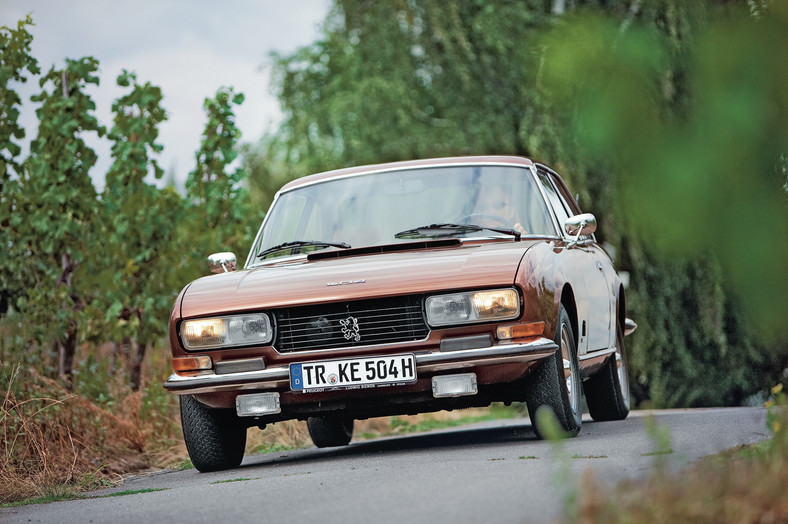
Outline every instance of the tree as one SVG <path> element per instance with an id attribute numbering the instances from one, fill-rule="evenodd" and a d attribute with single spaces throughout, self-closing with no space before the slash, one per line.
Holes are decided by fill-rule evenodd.
<path id="1" fill-rule="evenodd" d="M 788 211 L 784 186 L 788 145 L 788 66 L 776 50 L 788 46 L 785 30 L 788 13 L 785 3 L 774 3 L 756 16 L 738 6 L 706 6 L 705 15 L 667 3 L 674 10 L 671 30 L 635 21 L 624 31 L 616 19 L 589 13 L 567 19 L 564 26 L 547 37 L 543 88 L 572 115 L 566 132 L 579 143 L 578 161 L 593 165 L 606 165 L 609 184 L 619 203 L 619 218 L 629 224 L 625 254 L 631 263 L 634 280 L 644 283 L 635 293 L 635 304 L 647 321 L 642 336 L 651 342 L 632 361 L 649 396 L 668 400 L 665 404 L 709 403 L 708 398 L 742 398 L 761 381 L 775 380 L 788 361 L 788 331 L 783 318 L 788 302 L 788 281 L 777 276 L 788 263 L 788 244 L 773 239 L 788 237 Z M 573 33 L 576 39 L 570 47 L 563 35 Z M 710 369 L 719 378 L 706 382 Z"/>
<path id="2" fill-rule="evenodd" d="M 37 137 L 31 144 L 31 155 L 20 175 L 17 197 L 9 216 L 10 249 L 6 256 L 11 274 L 28 276 L 25 293 L 15 304 L 32 332 L 32 338 L 41 344 L 49 340 L 58 357 L 57 374 L 69 382 L 72 373 L 74 353 L 78 341 L 79 311 L 85 306 L 79 284 L 79 268 L 89 255 L 87 242 L 96 212 L 96 192 L 88 173 L 96 160 L 96 155 L 82 140 L 83 133 L 94 132 L 102 136 L 105 132 L 92 114 L 96 106 L 85 91 L 87 85 L 100 82 L 94 74 L 99 63 L 92 57 L 67 61 L 65 69 L 57 70 L 53 67 L 40 81 L 43 91 L 31 99 L 42 104 L 37 111 L 39 126 Z"/>
<path id="3" fill-rule="evenodd" d="M 191 223 L 198 238 L 196 250 L 201 259 L 211 252 L 223 250 L 236 252 L 240 249 L 246 249 L 251 242 L 252 227 L 257 225 L 259 214 L 251 212 L 248 197 L 248 191 L 245 186 L 246 171 L 238 165 L 238 144 L 241 134 L 235 123 L 233 105 L 240 105 L 244 99 L 243 94 L 235 93 L 233 88 L 219 88 L 214 97 L 205 99 L 204 108 L 208 119 L 203 135 L 200 148 L 196 154 L 196 167 L 189 175 L 186 182 L 187 198 L 192 207 Z"/>
<path id="4" fill-rule="evenodd" d="M 290 162 L 306 165 L 309 172 L 355 164 L 484 151 L 492 153 L 528 154 L 527 131 L 521 127 L 530 103 L 525 95 L 535 57 L 523 43 L 529 40 L 532 30 L 546 19 L 545 14 L 529 6 L 538 2 L 445 2 L 426 0 L 415 2 L 338 2 L 326 23 L 325 38 L 288 56 L 275 55 L 274 77 L 286 118 L 280 134 Z"/>
<path id="5" fill-rule="evenodd" d="M 580 195 L 581 206 L 602 219 L 598 239 L 618 251 L 618 268 L 632 274 L 627 306 L 642 326 L 630 343 L 636 398 L 668 405 L 738 403 L 782 369 L 765 342 L 755 337 L 737 297 L 746 293 L 747 261 L 772 229 L 782 235 L 784 219 L 772 228 L 756 227 L 755 222 L 774 224 L 785 214 L 784 196 L 764 189 L 786 184 L 785 149 L 776 138 L 785 136 L 784 101 L 768 112 L 769 104 L 785 95 L 784 65 L 765 35 L 751 40 L 757 23 L 778 43 L 785 38 L 772 32 L 785 19 L 741 16 L 727 3 L 664 0 L 656 2 L 611 1 L 496 2 L 417 0 L 381 3 L 337 1 L 319 41 L 288 56 L 275 55 L 274 77 L 285 116 L 282 128 L 248 159 L 255 195 L 267 201 L 277 180 L 354 164 L 452 154 L 515 153 L 550 162 Z M 698 146 L 705 151 L 704 134 L 719 137 L 718 148 L 736 142 L 725 132 L 737 132 L 725 121 L 746 123 L 748 133 L 766 121 L 743 156 L 732 163 L 741 174 L 749 161 L 765 178 L 751 177 L 749 187 L 734 177 L 711 215 L 683 215 L 691 227 L 665 217 L 664 210 L 679 205 L 694 208 L 681 194 L 712 195 L 713 180 L 680 176 L 698 167 Z M 736 89 L 724 96 L 727 110 L 715 114 L 713 100 L 736 77 L 739 85 L 754 87 L 741 104 L 736 102 Z M 730 29 L 740 45 L 734 49 L 705 38 L 716 26 Z M 770 242 L 769 274 L 778 275 L 786 243 Z M 727 235 L 740 229 L 752 233 L 746 254 Z M 715 48 L 731 53 L 738 68 L 724 67 L 724 54 L 710 60 Z M 698 380 L 705 369 L 722 358 L 714 380 Z M 750 199 L 731 197 L 765 195 L 766 213 Z M 695 75 L 708 64 L 718 64 L 712 76 Z M 657 244 L 695 248 L 665 252 Z M 785 308 L 776 307 L 762 317 L 777 318 Z M 684 235 L 678 243 L 663 242 L 670 234 Z M 688 230 L 711 234 L 700 240 Z M 657 201 L 645 195 L 671 195 Z M 736 27 L 723 26 L 728 16 Z M 644 212 L 657 207 L 663 214 Z"/>
<path id="6" fill-rule="evenodd" d="M 166 112 L 160 106 L 162 95 L 160 88 L 147 83 L 139 84 L 134 73 L 123 71 L 117 78 L 118 85 L 131 90 L 113 102 L 114 124 L 110 132 L 113 162 L 107 174 L 105 190 L 101 202 L 102 224 L 100 248 L 95 251 L 102 254 L 92 259 L 95 288 L 102 290 L 102 295 L 95 303 L 93 312 L 108 329 L 94 332 L 96 336 L 121 342 L 125 353 L 134 345 L 134 352 L 130 359 L 130 384 L 135 391 L 141 384 L 141 366 L 148 347 L 165 334 L 164 320 L 174 299 L 178 284 L 173 281 L 173 258 L 177 259 L 175 234 L 178 218 L 183 208 L 181 197 L 171 187 L 160 190 L 144 181 L 150 175 L 159 180 L 163 173 L 153 156 L 164 149 L 157 142 L 159 124 L 166 119 Z"/>
<path id="7" fill-rule="evenodd" d="M 8 246 L 11 241 L 8 229 L 10 225 L 7 218 L 13 213 L 15 196 L 19 186 L 15 183 L 8 185 L 12 175 L 11 170 L 19 173 L 21 166 L 16 160 L 22 149 L 15 141 L 25 138 L 25 130 L 18 124 L 20 99 L 18 94 L 12 89 L 11 82 L 26 83 L 28 74 L 37 75 L 40 71 L 36 59 L 29 54 L 32 36 L 25 27 L 32 24 L 32 19 L 28 16 L 23 20 L 19 21 L 15 30 L 5 27 L 0 28 L 0 218 L 0 245 Z M 0 264 L 0 315 L 5 314 L 11 301 L 22 291 L 18 279 L 6 265 L 10 262 L 5 258 Z"/>

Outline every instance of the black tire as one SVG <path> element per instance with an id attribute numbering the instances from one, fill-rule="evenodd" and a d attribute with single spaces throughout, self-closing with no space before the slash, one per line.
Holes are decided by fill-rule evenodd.
<path id="1" fill-rule="evenodd" d="M 620 324 L 617 323 L 616 352 L 597 373 L 587 379 L 584 385 L 584 389 L 589 412 L 594 421 L 604 421 L 623 420 L 628 416 L 630 409 L 630 398 L 628 374 L 624 338 Z"/>
<path id="2" fill-rule="evenodd" d="M 576 353 L 576 345 L 570 321 L 564 307 L 560 306 L 555 339 L 560 348 L 554 355 L 543 360 L 536 370 L 532 371 L 526 390 L 526 403 L 534 431 L 539 439 L 545 438 L 537 423 L 537 411 L 544 405 L 553 412 L 560 427 L 567 436 L 572 437 L 579 433 L 582 423 L 582 389 Z M 564 364 L 565 360 L 569 373 L 569 377 L 565 376 Z"/>
<path id="3" fill-rule="evenodd" d="M 319 448 L 341 446 L 347 445 L 350 441 L 353 435 L 354 419 L 339 418 L 309 417 L 307 421 L 307 425 L 310 436 L 315 446 Z"/>
<path id="4" fill-rule="evenodd" d="M 216 471 L 238 467 L 243 458 L 246 441 L 246 427 L 240 423 L 233 409 L 218 409 L 210 408 L 188 395 L 180 395 L 180 408 L 182 427 L 185 441 L 189 456 L 195 468 L 201 472 Z"/>

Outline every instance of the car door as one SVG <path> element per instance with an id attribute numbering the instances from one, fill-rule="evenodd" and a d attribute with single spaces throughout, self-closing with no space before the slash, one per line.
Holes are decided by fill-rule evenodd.
<path id="1" fill-rule="evenodd" d="M 580 281 L 571 282 L 575 289 L 575 298 L 578 311 L 578 350 L 580 354 L 609 347 L 611 327 L 611 304 L 609 286 L 604 264 L 601 257 L 605 256 L 591 234 L 580 238 L 576 244 L 566 248 L 566 254 L 574 275 L 580 275 Z M 550 203 L 562 228 L 561 234 L 568 243 L 571 239 L 563 228 L 566 219 L 580 213 L 579 207 L 574 201 L 570 202 L 564 184 L 554 173 L 539 168 L 537 173 Z"/>

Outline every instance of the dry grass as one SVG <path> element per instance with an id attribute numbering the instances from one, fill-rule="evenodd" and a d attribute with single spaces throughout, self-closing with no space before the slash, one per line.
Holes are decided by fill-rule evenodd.
<path id="1" fill-rule="evenodd" d="M 139 412 L 139 394 L 125 398 L 116 414 L 101 408 L 89 400 L 69 392 L 56 382 L 41 376 L 33 370 L 22 371 L 18 365 L 5 380 L 6 388 L 0 410 L 0 430 L 2 437 L 2 448 L 0 452 L 0 501 L 7 502 L 23 498 L 43 495 L 59 486 L 83 483 L 91 476 L 108 479 L 119 475 L 126 469 L 145 467 L 147 463 L 141 452 L 144 448 L 145 436 L 134 421 Z M 110 465 L 104 458 L 110 454 L 118 458 Z"/>
<path id="2" fill-rule="evenodd" d="M 161 366 L 165 360 L 154 356 L 147 365 L 143 375 L 155 378 L 139 391 L 132 391 L 126 383 L 123 365 L 113 375 L 103 366 L 83 367 L 74 378 L 74 389 L 68 389 L 60 381 L 47 378 L 31 367 L 0 362 L 0 501 L 4 503 L 89 489 L 118 482 L 123 475 L 183 459 L 186 454 L 180 436 L 174 401 L 161 387 L 160 373 L 156 373 L 151 366 Z M 108 348 L 81 348 L 80 362 L 107 363 Z"/>
<path id="3" fill-rule="evenodd" d="M 570 521 L 586 524 L 597 523 L 632 523 L 667 524 L 682 523 L 747 524 L 788 523 L 788 497 L 785 490 L 788 485 L 788 406 L 783 395 L 779 404 L 772 407 L 768 421 L 775 438 L 755 446 L 745 447 L 704 459 L 689 469 L 678 472 L 654 471 L 645 481 L 629 481 L 621 483 L 614 489 L 603 489 L 594 481 L 591 469 L 585 473 L 580 483 L 579 503 Z"/>

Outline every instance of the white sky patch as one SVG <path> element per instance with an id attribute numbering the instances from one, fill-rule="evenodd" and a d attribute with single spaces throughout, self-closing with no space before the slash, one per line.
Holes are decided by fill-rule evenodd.
<path id="1" fill-rule="evenodd" d="M 15 28 L 18 21 L 31 11 L 35 25 L 28 28 L 34 37 L 31 54 L 38 60 L 43 74 L 52 67 L 63 68 L 66 58 L 96 57 L 99 61 L 100 86 L 88 90 L 97 106 L 96 117 L 109 130 L 112 125 L 111 107 L 113 100 L 128 91 L 115 85 L 122 69 L 135 71 L 139 83 L 149 82 L 162 88 L 163 104 L 169 119 L 160 126 L 159 143 L 165 147 L 158 159 L 160 166 L 175 177 L 177 187 L 182 189 L 189 171 L 194 168 L 195 156 L 206 121 L 203 106 L 204 98 L 214 96 L 219 87 L 228 86 L 245 95 L 245 103 L 235 108 L 236 120 L 244 142 L 253 142 L 282 119 L 279 105 L 269 86 L 271 52 L 289 53 L 314 41 L 330 6 L 330 0 L 300 0 L 296 2 L 273 0 L 229 0 L 225 2 L 206 0 L 145 0 L 125 1 L 81 0 L 3 0 L 0 4 L 0 25 Z M 36 105 L 28 100 L 31 95 L 40 91 L 36 77 L 17 89 L 23 101 L 21 122 L 27 133 L 24 155 L 28 144 L 37 134 Z M 109 140 L 86 136 L 86 142 L 99 154 L 99 161 L 90 173 L 98 190 L 103 189 L 105 174 L 111 163 Z"/>

